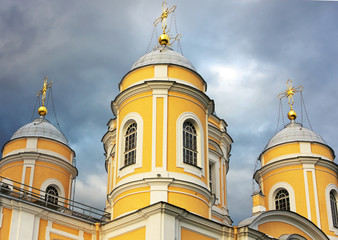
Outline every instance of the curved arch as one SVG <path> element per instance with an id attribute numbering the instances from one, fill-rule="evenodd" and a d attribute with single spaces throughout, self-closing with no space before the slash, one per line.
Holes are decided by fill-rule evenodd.
<path id="1" fill-rule="evenodd" d="M 272 186 L 269 192 L 268 198 L 269 206 L 269 210 L 274 210 L 276 209 L 275 204 L 275 197 L 277 193 L 278 192 L 283 189 L 287 190 L 287 191 L 289 195 L 290 207 L 290 211 L 292 211 L 296 212 L 295 194 L 294 190 L 291 185 L 285 182 L 278 182 Z"/>
<path id="2" fill-rule="evenodd" d="M 135 112 L 131 112 L 126 115 L 122 121 L 118 133 L 119 134 L 118 139 L 118 170 L 117 175 L 121 177 L 130 173 L 134 172 L 135 168 L 138 168 L 142 166 L 142 161 L 143 139 L 143 119 L 140 114 L 139 114 Z M 131 165 L 125 166 L 124 163 L 124 155 L 125 139 L 124 134 L 127 130 L 127 129 L 132 123 L 136 123 L 137 127 L 136 150 L 136 156 L 135 163 Z"/>
<path id="3" fill-rule="evenodd" d="M 320 228 L 319 228 L 312 222 L 306 218 L 294 212 L 288 211 L 284 211 L 272 210 L 270 211 L 264 212 L 256 217 L 251 219 L 247 226 L 253 229 L 258 230 L 258 226 L 259 226 L 265 223 L 274 222 L 280 222 L 288 224 L 298 229 L 308 236 L 312 239 L 323 239 L 330 240 Z M 291 238 L 285 238 L 290 239 Z M 297 235 L 292 235 L 295 236 Z"/>
<path id="4" fill-rule="evenodd" d="M 204 156 L 204 130 L 202 124 L 200 120 L 194 113 L 190 112 L 184 112 L 178 117 L 176 122 L 177 150 L 177 157 L 176 155 L 177 162 L 177 166 L 184 168 L 185 171 L 191 173 L 200 177 L 205 175 Z M 184 163 L 183 158 L 183 125 L 185 121 L 190 121 L 194 126 L 196 130 L 197 134 L 197 167 Z"/>
<path id="5" fill-rule="evenodd" d="M 65 198 L 65 192 L 64 188 L 62 184 L 59 180 L 52 178 L 45 180 L 41 185 L 40 189 L 45 192 L 48 186 L 52 186 L 52 187 L 56 188 L 59 194 L 59 197 Z M 40 192 L 40 194 L 43 198 L 45 197 L 45 193 Z M 69 196 L 68 197 L 69 199 Z"/>
<path id="6" fill-rule="evenodd" d="M 332 184 L 328 184 L 325 190 L 326 206 L 327 210 L 327 214 L 329 226 L 329 229 L 335 233 L 335 235 L 338 235 L 338 228 L 334 226 L 332 211 L 332 209 L 330 199 L 330 194 L 333 190 L 334 195 L 336 199 L 337 202 L 338 198 L 338 188 L 335 184 L 331 183 Z"/>
<path id="7" fill-rule="evenodd" d="M 304 237 L 297 234 L 286 234 L 281 236 L 277 239 L 282 240 L 306 240 L 306 238 L 304 238 Z"/>

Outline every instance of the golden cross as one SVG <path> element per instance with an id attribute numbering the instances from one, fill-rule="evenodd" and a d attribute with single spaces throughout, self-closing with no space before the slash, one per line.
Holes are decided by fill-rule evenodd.
<path id="1" fill-rule="evenodd" d="M 47 82 L 48 78 L 46 75 L 44 79 L 44 84 L 42 89 L 39 92 L 38 90 L 37 96 L 38 98 L 41 94 L 42 96 L 42 106 L 44 106 L 46 98 L 46 93 L 48 88 L 51 88 L 52 84 L 53 84 L 51 80 L 48 84 Z"/>
<path id="2" fill-rule="evenodd" d="M 156 26 L 160 22 L 162 22 L 162 26 L 163 34 L 166 34 L 167 24 L 167 18 L 169 14 L 175 11 L 176 7 L 176 5 L 173 5 L 169 10 L 167 7 L 167 2 L 165 1 L 163 1 L 162 6 L 162 12 L 161 16 L 154 21 L 153 25 Z"/>
<path id="3" fill-rule="evenodd" d="M 304 88 L 304 87 L 300 85 L 299 87 L 295 88 L 292 85 L 292 80 L 290 79 L 288 79 L 287 84 L 288 87 L 285 92 L 281 93 L 277 96 L 280 99 L 287 97 L 288 99 L 288 103 L 290 107 L 291 110 L 293 110 L 293 106 L 294 102 L 293 97 L 296 92 L 301 92 Z"/>

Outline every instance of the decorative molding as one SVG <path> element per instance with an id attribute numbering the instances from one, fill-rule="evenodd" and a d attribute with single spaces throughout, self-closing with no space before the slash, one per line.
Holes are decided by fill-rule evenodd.
<path id="1" fill-rule="evenodd" d="M 176 125 L 176 147 L 177 145 L 176 152 L 176 159 L 177 167 L 180 167 L 184 169 L 184 171 L 195 175 L 199 177 L 205 176 L 205 156 L 204 147 L 205 143 L 204 136 L 204 130 L 202 124 L 200 120 L 194 113 L 190 112 L 184 112 L 177 118 Z M 187 120 L 191 120 L 195 127 L 197 132 L 197 167 L 183 162 L 183 123 Z"/>
<path id="2" fill-rule="evenodd" d="M 268 196 L 269 210 L 276 210 L 275 207 L 275 203 L 274 201 L 276 193 L 280 190 L 283 189 L 287 190 L 289 194 L 290 208 L 291 211 L 296 212 L 296 211 L 295 192 L 293 188 L 289 183 L 283 182 L 279 182 L 275 184 L 270 188 Z"/>
<path id="3" fill-rule="evenodd" d="M 24 153 L 20 153 L 13 155 L 8 156 L 0 160 L 0 169 L 4 167 L 5 165 L 19 161 L 35 160 L 35 165 L 38 165 L 38 161 L 50 163 L 58 166 L 70 173 L 73 179 L 74 178 L 78 175 L 78 172 L 76 168 L 68 162 L 64 161 L 64 160 L 54 156 L 45 154 L 44 153 L 30 152 L 26 152 Z"/>
<path id="4" fill-rule="evenodd" d="M 56 188 L 57 190 L 59 195 L 57 196 L 64 198 L 65 198 L 65 192 L 64 187 L 60 181 L 54 178 L 48 178 L 48 179 L 44 181 L 41 185 L 40 189 L 45 192 L 47 187 L 50 186 L 52 186 Z M 41 197 L 46 197 L 42 194 L 45 194 L 40 192 Z"/>
<path id="5" fill-rule="evenodd" d="M 258 226 L 259 226 L 265 223 L 274 222 L 280 222 L 288 224 L 293 226 L 297 228 L 303 232 L 307 235 L 312 239 L 324 239 L 329 240 L 329 238 L 325 235 L 321 229 L 316 226 L 316 225 L 306 218 L 298 214 L 291 211 L 283 211 L 273 210 L 271 211 L 264 212 L 259 215 L 254 217 L 255 218 L 248 219 L 248 222 L 245 222 L 246 226 L 253 229 L 258 230 Z"/>
<path id="6" fill-rule="evenodd" d="M 134 172 L 136 168 L 138 168 L 142 167 L 143 144 L 143 119 L 140 114 L 135 112 L 131 112 L 126 115 L 122 121 L 120 127 L 119 132 L 119 136 L 118 152 L 118 156 L 117 177 L 122 177 L 126 175 Z M 132 122 L 136 122 L 137 126 L 137 130 L 136 151 L 136 160 L 135 164 L 134 164 L 124 167 L 124 157 L 123 150 L 125 141 L 124 136 L 124 132 L 125 132 L 127 128 Z"/>
<path id="7" fill-rule="evenodd" d="M 338 228 L 334 227 L 333 222 L 332 216 L 332 212 L 330 200 L 330 192 L 333 190 L 335 193 L 336 200 L 338 203 L 338 189 L 337 185 L 331 183 L 327 185 L 325 189 L 325 195 L 326 205 L 328 221 L 329 226 L 329 230 L 334 232 L 334 234 L 338 236 Z"/>

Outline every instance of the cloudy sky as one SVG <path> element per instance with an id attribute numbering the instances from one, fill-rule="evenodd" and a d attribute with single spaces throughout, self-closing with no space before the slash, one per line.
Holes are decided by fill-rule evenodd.
<path id="1" fill-rule="evenodd" d="M 184 56 L 189 59 L 208 84 L 207 94 L 215 101 L 217 115 L 228 123 L 228 132 L 234 140 L 228 176 L 228 203 L 231 217 L 235 223 L 251 215 L 252 176 L 257 158 L 268 141 L 276 132 L 279 109 L 278 93 L 286 90 L 286 80 L 291 77 L 295 86 L 302 85 L 306 108 L 313 130 L 320 134 L 334 150 L 338 150 L 338 109 L 338 80 L 338 2 L 333 1 L 283 0 L 245 0 L 181 1 L 168 1 L 168 5 L 177 4 L 175 13 L 178 32 L 182 34 L 181 44 Z M 118 83 L 136 60 L 146 53 L 149 43 L 151 47 L 155 45 L 154 39 L 150 44 L 153 28 L 152 22 L 161 14 L 161 0 L 125 1 L 104 0 L 100 1 L 83 0 L 79 1 L 60 0 L 56 1 L 32 0 L 1 0 L 0 19 L 0 146 L 4 144 L 19 127 L 31 121 L 37 92 L 41 88 L 45 74 L 53 83 L 53 92 L 56 115 L 62 129 L 76 153 L 79 172 L 76 188 L 76 199 L 86 203 L 104 208 L 106 177 L 101 139 L 107 129 L 106 124 L 113 115 L 110 108 L 110 103 L 118 93 Z M 300 97 L 295 96 L 295 108 L 301 122 Z M 47 119 L 56 124 L 50 100 Z M 284 116 L 288 110 L 287 102 L 283 101 Z M 304 114 L 304 126 L 309 126 Z M 278 127 L 282 129 L 282 119 Z M 173 20 L 171 30 L 175 29 Z"/>

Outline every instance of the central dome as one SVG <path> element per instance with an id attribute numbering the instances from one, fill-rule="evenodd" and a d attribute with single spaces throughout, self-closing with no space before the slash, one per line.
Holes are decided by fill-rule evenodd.
<path id="1" fill-rule="evenodd" d="M 264 150 L 264 151 L 275 146 L 286 143 L 293 142 L 313 142 L 320 143 L 326 145 L 327 145 L 323 138 L 311 130 L 302 126 L 302 124 L 291 121 L 292 122 L 287 125 L 286 125 L 284 129 L 279 132 L 273 137 L 270 140 L 266 146 Z"/>
<path id="2" fill-rule="evenodd" d="M 68 146 L 68 142 L 64 135 L 54 126 L 46 119 L 42 117 L 35 119 L 32 122 L 25 125 L 16 131 L 13 135 L 11 139 L 12 140 L 20 138 L 29 137 L 41 137 L 50 139 L 61 142 L 62 143 Z"/>
<path id="3" fill-rule="evenodd" d="M 165 46 L 161 46 L 151 52 L 146 54 L 134 63 L 131 69 L 132 70 L 137 69 L 135 68 L 143 67 L 148 65 L 169 64 L 177 65 L 185 67 L 194 71 L 196 71 L 194 67 L 189 60 L 179 53 L 175 52 L 172 48 Z"/>

